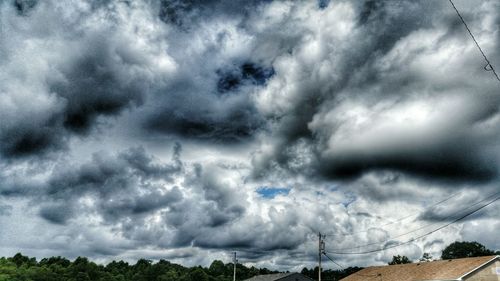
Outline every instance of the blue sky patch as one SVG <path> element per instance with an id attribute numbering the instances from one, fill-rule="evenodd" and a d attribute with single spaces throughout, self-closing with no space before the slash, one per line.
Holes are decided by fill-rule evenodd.
<path id="1" fill-rule="evenodd" d="M 265 198 L 271 199 L 278 195 L 288 195 L 291 189 L 291 188 L 270 187 L 268 187 L 264 186 L 264 187 L 259 188 L 256 192 Z"/>

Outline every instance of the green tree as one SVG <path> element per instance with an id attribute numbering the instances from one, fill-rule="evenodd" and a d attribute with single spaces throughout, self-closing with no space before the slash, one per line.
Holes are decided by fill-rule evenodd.
<path id="1" fill-rule="evenodd" d="M 404 256 L 396 255 L 398 256 L 393 256 L 393 257 L 392 261 L 388 263 L 389 265 L 402 264 L 406 264 L 411 263 L 411 262 L 408 257 Z"/>
<path id="2" fill-rule="evenodd" d="M 59 265 L 63 267 L 68 267 L 71 263 L 69 260 L 63 257 L 57 256 L 58 257 L 43 258 L 40 262 L 39 264 L 42 265 L 51 265 L 55 264 Z"/>
<path id="3" fill-rule="evenodd" d="M 305 276 L 312 278 L 314 278 L 314 270 L 311 269 L 310 271 L 309 269 L 305 267 L 301 270 L 301 274 L 303 274 Z"/>
<path id="4" fill-rule="evenodd" d="M 441 259 L 453 259 L 471 257 L 494 255 L 496 253 L 493 251 L 488 249 L 483 245 L 475 241 L 471 242 L 458 242 L 458 241 L 451 244 L 444 248 L 441 255 Z"/>
<path id="5" fill-rule="evenodd" d="M 209 281 L 209 276 L 204 272 L 202 268 L 196 267 L 188 273 L 188 279 L 186 280 L 193 281 Z"/>
<path id="6" fill-rule="evenodd" d="M 106 265 L 105 270 L 110 273 L 114 276 L 122 275 L 123 276 L 127 275 L 129 272 L 130 268 L 128 263 L 121 260 L 119 261 L 113 261 Z"/>
<path id="7" fill-rule="evenodd" d="M 153 261 L 145 259 L 139 259 L 136 264 L 131 265 L 123 261 L 113 261 L 105 266 L 96 264 L 85 257 L 79 257 L 72 261 L 62 257 L 57 257 L 43 258 L 38 264 L 35 258 L 26 257 L 19 253 L 13 257 L 7 258 L 0 257 L 0 281 L 86 281 L 90 280 L 94 281 L 232 281 L 233 265 L 232 263 L 225 264 L 221 261 L 214 261 L 209 268 L 204 268 L 200 266 L 189 268 L 163 260 L 153 263 Z M 278 273 L 265 268 L 261 269 L 253 267 L 248 268 L 242 264 L 237 264 L 237 280 L 244 280 L 259 274 L 274 273 Z M 337 274 L 335 271 L 331 274 Z"/>
<path id="8" fill-rule="evenodd" d="M 91 280 L 88 274 L 84 272 L 78 272 L 75 279 L 77 281 L 91 281 Z"/>
<path id="9" fill-rule="evenodd" d="M 25 264 L 29 266 L 35 266 L 37 263 L 35 258 L 30 258 L 26 256 L 24 256 L 20 253 L 17 253 L 11 258 L 8 259 L 10 260 L 16 264 L 16 266 L 20 267 L 21 265 Z"/>
<path id="10" fill-rule="evenodd" d="M 179 277 L 178 273 L 174 270 L 172 269 L 158 277 L 158 280 L 161 281 L 176 281 L 180 278 Z"/>
<path id="11" fill-rule="evenodd" d="M 208 271 L 210 275 L 215 277 L 219 276 L 223 276 L 228 275 L 226 271 L 226 268 L 223 262 L 219 260 L 214 260 L 210 266 Z"/>

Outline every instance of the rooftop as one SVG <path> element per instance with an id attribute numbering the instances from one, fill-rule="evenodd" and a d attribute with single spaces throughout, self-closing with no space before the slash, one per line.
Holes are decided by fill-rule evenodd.
<path id="1" fill-rule="evenodd" d="M 295 274 L 300 275 L 302 279 L 313 280 L 311 279 L 298 273 L 279 273 L 275 274 L 271 274 L 261 275 L 255 276 L 249 279 L 245 280 L 246 281 L 276 281 Z"/>
<path id="2" fill-rule="evenodd" d="M 423 262 L 407 264 L 368 267 L 345 278 L 341 281 L 355 281 L 378 280 L 382 277 L 384 281 L 396 281 L 435 280 L 456 280 L 493 260 L 500 260 L 500 256 L 486 256 L 482 257 L 477 257 L 447 260 L 441 260 L 429 262 Z"/>

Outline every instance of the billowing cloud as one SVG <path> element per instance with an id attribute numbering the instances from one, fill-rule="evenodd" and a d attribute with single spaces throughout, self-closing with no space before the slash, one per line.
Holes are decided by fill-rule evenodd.
<path id="1" fill-rule="evenodd" d="M 368 2 L 357 10 L 349 5 L 340 4 L 325 15 L 325 29 L 340 28 L 329 33 L 305 21 L 310 41 L 298 46 L 294 54 L 279 57 L 275 63 L 278 75 L 262 93 L 262 108 L 276 114 L 284 107 L 276 125 L 283 139 L 277 142 L 278 147 L 261 153 L 270 154 L 263 165 L 274 162 L 285 168 L 302 155 L 304 151 L 292 155 L 281 146 L 294 147 L 305 139 L 311 143 L 316 161 L 316 171 L 329 178 L 348 178 L 357 177 L 368 171 L 384 169 L 402 171 L 425 177 L 465 180 L 488 180 L 495 177 L 497 170 L 495 150 L 497 137 L 490 128 L 497 126 L 498 108 L 495 80 L 486 73 L 457 67 L 475 58 L 482 64 L 470 45 L 464 45 L 465 34 L 457 35 L 460 24 L 449 25 L 451 15 L 433 12 L 430 5 L 408 2 Z M 466 56 L 459 56 L 462 50 L 471 50 Z M 332 24 L 328 21 L 329 15 L 337 21 Z M 257 169 L 267 169 L 258 162 Z M 472 76 L 465 81 L 461 76 Z M 335 12 L 343 12 L 341 16 L 336 16 Z M 300 12 L 289 14 L 298 17 Z"/>
<path id="2" fill-rule="evenodd" d="M 242 263 L 284 270 L 296 270 L 316 264 L 317 232 L 327 233 L 327 250 L 361 251 L 396 245 L 456 219 L 455 215 L 493 199 L 498 183 L 499 112 L 498 83 L 484 68 L 482 57 L 448 2 L 382 1 L 174 1 L 105 1 L 75 0 L 62 4 L 56 1 L 17 0 L 0 2 L 0 222 L 0 256 L 22 251 L 36 256 L 63 255 L 70 257 L 85 255 L 102 262 L 112 259 L 165 258 L 188 265 L 209 264 L 213 258 L 226 259 L 226 252 L 238 251 Z M 477 240 L 498 251 L 499 244 L 490 237 L 499 221 L 492 214 L 499 208 L 493 205 L 434 234 L 393 249 L 368 255 L 333 255 L 343 265 L 383 264 L 399 253 L 416 260 L 426 251 L 438 258 L 443 247 L 458 239 Z M 492 1 L 455 1 L 494 67 L 500 63 L 499 3 Z M 483 234 L 475 231 L 478 223 L 488 223 Z"/>
<path id="3" fill-rule="evenodd" d="M 49 150 L 63 148 L 72 135 L 85 135 L 98 124 L 100 117 L 116 116 L 125 109 L 142 104 L 152 83 L 160 83 L 164 76 L 176 68 L 167 53 L 162 53 L 161 45 L 165 44 L 150 24 L 133 20 L 144 16 L 147 11 L 136 9 L 131 9 L 123 3 L 111 3 L 107 6 L 99 6 L 77 1 L 68 9 L 55 2 L 16 1 L 13 6 L 9 1 L 1 5 L 2 25 L 1 61 L 3 70 L 0 74 L 3 82 L 0 91 L 3 97 L 0 105 L 2 114 L 1 151 L 4 156 L 13 157 L 35 154 Z"/>

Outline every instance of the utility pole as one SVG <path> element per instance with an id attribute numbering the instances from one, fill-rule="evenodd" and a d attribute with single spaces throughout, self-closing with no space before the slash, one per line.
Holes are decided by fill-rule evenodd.
<path id="1" fill-rule="evenodd" d="M 318 249 L 319 267 L 318 268 L 318 281 L 321 281 L 321 274 L 322 270 L 321 266 L 322 256 L 323 253 L 325 248 L 325 244 L 322 238 L 324 238 L 324 234 L 323 236 L 319 231 L 318 236 L 319 240 Z"/>
<path id="2" fill-rule="evenodd" d="M 236 252 L 234 252 L 233 265 L 233 281 L 236 281 L 236 262 L 237 264 Z"/>

